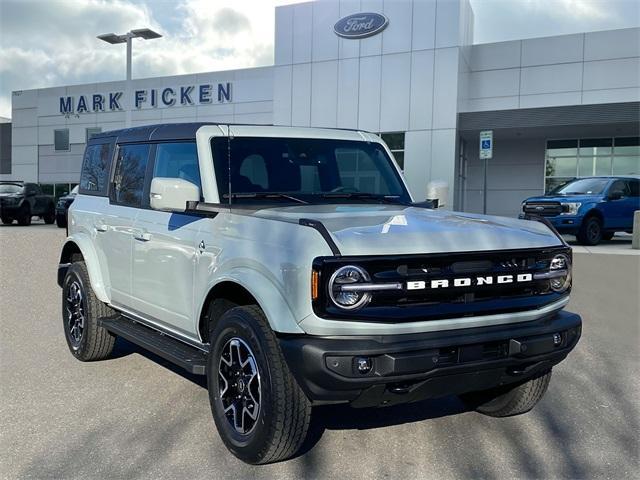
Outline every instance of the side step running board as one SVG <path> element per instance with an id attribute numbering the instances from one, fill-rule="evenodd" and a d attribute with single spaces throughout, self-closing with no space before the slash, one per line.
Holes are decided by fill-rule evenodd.
<path id="1" fill-rule="evenodd" d="M 193 374 L 202 375 L 206 375 L 206 353 L 198 349 L 157 331 L 123 317 L 103 319 L 99 321 L 100 325 L 114 334 L 134 343 L 147 350 L 152 352 L 169 361 L 183 368 Z"/>

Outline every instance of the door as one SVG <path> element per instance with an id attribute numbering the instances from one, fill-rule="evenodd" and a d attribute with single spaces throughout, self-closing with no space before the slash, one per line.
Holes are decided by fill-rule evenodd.
<path id="1" fill-rule="evenodd" d="M 193 277 L 198 245 L 196 237 L 202 218 L 196 215 L 156 211 L 149 208 L 149 199 L 147 195 L 134 225 L 133 244 L 133 292 L 135 308 L 150 317 L 161 326 L 197 340 L 197 333 L 194 327 Z M 176 142 L 174 143 L 159 143 L 152 148 L 153 168 L 150 177 L 179 178 L 189 181 L 200 187 L 200 180 L 196 144 L 192 142 Z"/>
<path id="2" fill-rule="evenodd" d="M 634 211 L 639 208 L 638 201 L 637 184 L 630 184 L 634 180 L 618 179 L 611 184 L 607 193 L 607 199 L 603 209 L 605 214 L 605 228 L 611 229 L 630 230 L 632 227 Z M 612 194 L 617 194 L 617 198 L 611 198 Z M 635 190 L 635 196 L 632 191 L 633 187 Z"/>
<path id="3" fill-rule="evenodd" d="M 133 226 L 137 215 L 142 207 L 145 193 L 145 180 L 148 163 L 150 146 L 146 144 L 132 144 L 128 145 L 119 145 L 117 153 L 113 179 L 110 192 L 110 207 L 96 221 L 96 231 L 103 237 L 102 246 L 109 268 L 111 287 L 111 299 L 113 304 L 127 308 L 133 308 L 132 295 L 132 256 Z"/>

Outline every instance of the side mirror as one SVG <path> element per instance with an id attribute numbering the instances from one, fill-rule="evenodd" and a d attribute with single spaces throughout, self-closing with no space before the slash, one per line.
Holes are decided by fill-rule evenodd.
<path id="1" fill-rule="evenodd" d="M 615 190 L 615 191 L 610 192 L 608 196 L 608 200 L 618 200 L 624 197 L 623 192 L 619 190 Z"/>
<path id="2" fill-rule="evenodd" d="M 152 209 L 157 210 L 173 212 L 184 212 L 188 201 L 200 201 L 200 191 L 199 187 L 192 183 L 183 179 L 177 178 L 164 178 L 156 177 L 151 181 L 150 196 L 150 204 Z"/>

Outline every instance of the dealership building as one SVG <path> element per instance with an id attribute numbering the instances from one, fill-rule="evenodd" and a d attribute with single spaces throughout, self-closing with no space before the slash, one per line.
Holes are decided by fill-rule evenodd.
<path id="1" fill-rule="evenodd" d="M 640 174 L 640 28 L 633 28 L 473 45 L 473 11 L 466 0 L 320 0 L 275 8 L 274 66 L 133 80 L 129 89 L 124 81 L 16 91 L 12 94 L 11 161 L 2 163 L 0 179 L 36 181 L 48 192 L 63 193 L 78 181 L 85 141 L 96 132 L 125 128 L 128 108 L 132 126 L 160 123 L 187 122 L 247 123 L 359 129 L 382 134 L 393 152 L 416 200 L 426 198 L 430 181 L 445 181 L 449 186 L 446 207 L 465 211 L 517 215 L 521 201 L 572 177 L 617 174 Z M 493 131 L 492 158 L 480 161 L 480 131 Z"/>

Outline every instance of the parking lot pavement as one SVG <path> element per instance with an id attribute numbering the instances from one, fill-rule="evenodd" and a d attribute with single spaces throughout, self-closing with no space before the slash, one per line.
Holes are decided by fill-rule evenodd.
<path id="1" fill-rule="evenodd" d="M 578 244 L 574 236 L 566 235 L 564 237 L 567 242 L 572 246 L 574 253 L 616 254 L 617 255 L 640 255 L 640 250 L 632 248 L 632 235 L 624 233 L 618 233 L 610 241 L 602 241 L 598 246 L 584 246 Z"/>
<path id="2" fill-rule="evenodd" d="M 60 291 L 55 282 L 58 256 L 65 232 L 52 226 L 34 225 L 30 227 L 0 227 L 0 475 L 5 478 L 303 478 L 638 478 L 640 417 L 639 295 L 640 257 L 621 255 L 575 254 L 575 291 L 569 309 L 583 315 L 584 327 L 581 343 L 565 362 L 555 368 L 548 394 L 529 415 L 495 420 L 467 410 L 453 397 L 382 409 L 355 410 L 342 406 L 317 408 L 307 452 L 288 462 L 260 467 L 246 466 L 227 452 L 215 431 L 202 378 L 189 376 L 120 339 L 113 360 L 82 364 L 71 357 L 63 338 L 60 314 Z"/>

